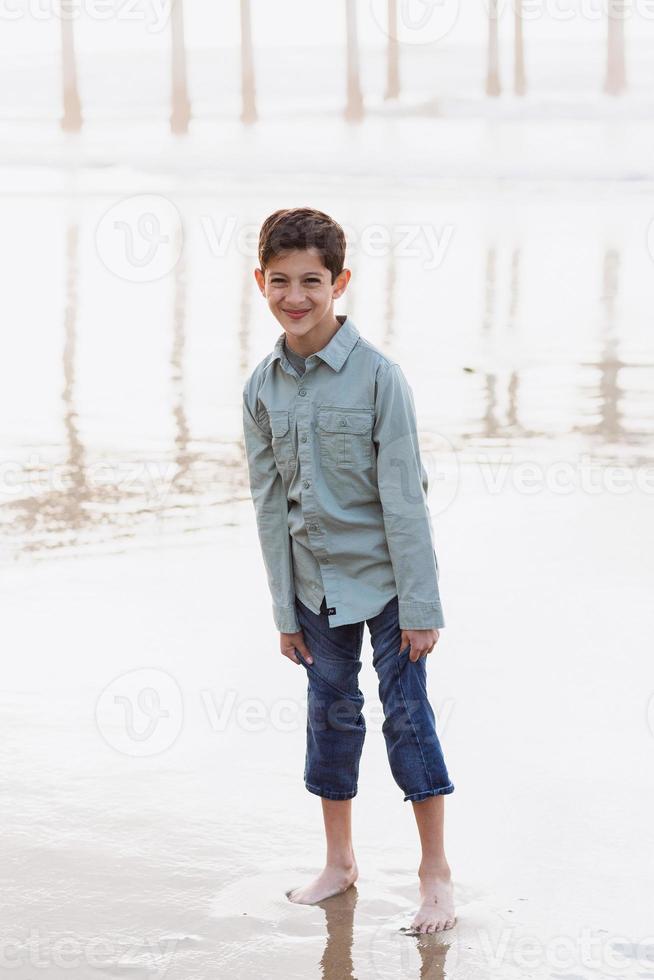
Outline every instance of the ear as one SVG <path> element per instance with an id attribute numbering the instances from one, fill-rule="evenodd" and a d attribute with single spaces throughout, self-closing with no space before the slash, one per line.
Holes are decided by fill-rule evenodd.
<path id="1" fill-rule="evenodd" d="M 254 273 L 255 278 L 261 292 L 265 296 L 265 276 L 260 268 L 255 268 Z"/>
<path id="2" fill-rule="evenodd" d="M 345 267 L 337 277 L 332 287 L 333 293 L 333 298 L 335 299 L 341 296 L 345 291 L 351 277 L 351 271 Z"/>

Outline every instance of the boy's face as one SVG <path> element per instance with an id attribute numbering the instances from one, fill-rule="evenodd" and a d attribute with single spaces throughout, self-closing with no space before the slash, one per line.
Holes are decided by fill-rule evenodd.
<path id="1" fill-rule="evenodd" d="M 344 268 L 335 281 L 331 283 L 331 272 L 324 266 L 319 252 L 313 248 L 285 253 L 272 259 L 263 274 L 260 268 L 255 270 L 255 277 L 263 296 L 267 299 L 270 310 L 289 335 L 302 337 L 317 326 L 329 323 L 333 318 L 333 302 L 344 292 L 351 275 L 350 270 Z"/>

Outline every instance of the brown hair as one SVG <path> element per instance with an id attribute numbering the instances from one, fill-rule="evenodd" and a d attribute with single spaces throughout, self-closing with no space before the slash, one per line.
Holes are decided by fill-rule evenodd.
<path id="1" fill-rule="evenodd" d="M 258 254 L 261 270 L 265 273 L 266 266 L 273 258 L 287 251 L 315 248 L 320 254 L 323 265 L 330 270 L 333 283 L 344 267 L 346 244 L 345 234 L 341 226 L 325 213 L 313 208 L 304 207 L 277 210 L 266 218 L 261 227 L 259 238 Z"/>

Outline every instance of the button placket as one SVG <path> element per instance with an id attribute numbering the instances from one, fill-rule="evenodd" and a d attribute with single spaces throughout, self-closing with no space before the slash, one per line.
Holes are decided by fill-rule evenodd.
<path id="1" fill-rule="evenodd" d="M 307 532 L 315 536 L 315 540 L 311 540 L 312 552 L 321 572 L 325 594 L 329 591 L 330 601 L 327 606 L 339 608 L 340 596 L 333 565 L 327 552 L 319 515 L 316 511 L 311 493 L 304 492 L 301 497 L 301 504 Z M 298 382 L 297 418 L 298 432 L 302 426 L 306 431 L 299 435 L 298 450 L 303 475 L 302 486 L 305 491 L 311 491 L 312 483 L 312 455 L 308 437 L 312 409 L 309 390 L 303 382 Z M 319 583 L 315 582 L 310 587 L 317 593 L 320 588 Z"/>

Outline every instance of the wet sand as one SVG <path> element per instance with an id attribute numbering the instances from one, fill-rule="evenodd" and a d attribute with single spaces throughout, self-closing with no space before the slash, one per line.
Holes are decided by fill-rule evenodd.
<path id="1" fill-rule="evenodd" d="M 646 236 L 654 205 L 645 135 L 631 170 L 619 124 L 599 123 L 567 178 L 529 173 L 547 140 L 527 124 L 501 132 L 461 121 L 441 178 L 427 157 L 410 180 L 400 152 L 374 180 L 379 145 L 398 136 L 391 122 L 366 128 L 345 173 L 313 182 L 281 161 L 269 182 L 246 182 L 230 169 L 244 145 L 217 162 L 206 142 L 171 150 L 157 173 L 152 146 L 132 145 L 119 166 L 100 169 L 93 151 L 77 174 L 63 166 L 71 146 L 56 141 L 43 169 L 2 175 L 0 243 L 4 260 L 15 259 L 2 301 L 13 328 L 0 357 L 3 485 L 0 519 L 4 737 L 0 742 L 4 953 L 22 980 L 45 965 L 53 980 L 75 977 L 258 978 L 312 980 L 463 977 L 647 977 L 654 958 L 651 918 L 654 703 L 651 680 L 653 432 L 652 260 Z M 403 365 L 415 393 L 438 552 L 446 627 L 429 662 L 429 686 L 455 791 L 446 801 L 446 833 L 460 920 L 442 937 L 403 934 L 417 907 L 418 846 L 413 816 L 388 770 L 368 635 L 361 678 L 368 729 L 354 813 L 355 847 L 362 877 L 351 891 L 312 908 L 289 904 L 283 892 L 319 872 L 323 855 L 320 802 L 303 788 L 305 677 L 279 654 L 246 482 L 240 423 L 241 383 L 280 332 L 254 290 L 252 256 L 231 241 L 222 255 L 210 238 L 235 216 L 235 234 L 298 192 L 348 222 L 357 236 L 379 223 L 390 231 L 394 248 L 354 256 L 352 287 L 338 309 Z M 184 220 L 184 249 L 169 273 L 147 283 L 126 280 L 95 235 L 102 218 L 125 194 L 166 195 Z M 452 236 L 438 265 L 426 236 L 415 254 L 402 255 L 399 237 L 407 223 Z M 329 166 L 353 137 L 341 125 Z M 423 121 L 400 127 L 415 142 Z M 483 168 L 499 180 L 476 180 Z"/>
<path id="2" fill-rule="evenodd" d="M 202 542 L 43 562 L 5 574 L 2 589 L 3 618 L 13 655 L 6 659 L 2 710 L 5 717 L 2 862 L 10 870 L 3 919 L 26 963 L 30 941 L 55 962 L 64 935 L 83 966 L 96 956 L 107 976 L 136 975 L 261 977 L 523 976 L 531 955 L 530 975 L 586 974 L 585 952 L 620 965 L 620 976 L 642 976 L 647 954 L 649 881 L 652 734 L 647 721 L 650 675 L 645 637 L 651 626 L 651 551 L 642 546 L 651 508 L 650 499 L 543 495 L 487 494 L 474 466 L 467 466 L 456 499 L 437 520 L 448 625 L 429 664 L 429 684 L 456 790 L 445 804 L 448 851 L 455 877 L 460 923 L 447 935 L 417 938 L 401 934 L 416 910 L 417 840 L 411 813 L 387 768 L 368 635 L 364 643 L 362 679 L 368 725 L 359 793 L 354 803 L 354 834 L 361 876 L 354 890 L 312 908 L 290 905 L 283 892 L 318 872 L 323 855 L 319 800 L 302 787 L 304 677 L 278 653 L 249 509 L 241 507 L 242 523 L 207 533 Z"/>

